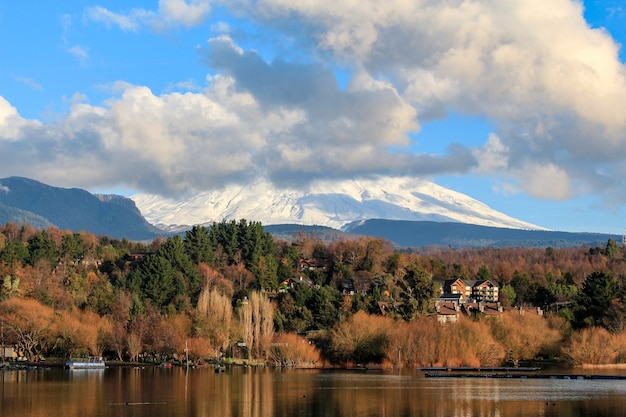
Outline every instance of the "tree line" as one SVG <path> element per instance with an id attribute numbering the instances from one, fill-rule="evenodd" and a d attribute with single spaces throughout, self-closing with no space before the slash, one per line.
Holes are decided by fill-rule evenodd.
<path id="1" fill-rule="evenodd" d="M 9 223 L 0 228 L 0 319 L 4 330 L 2 344 L 17 346 L 22 354 L 32 359 L 40 354 L 61 357 L 105 354 L 115 360 L 179 360 L 186 345 L 193 360 L 233 357 L 269 361 L 280 366 L 303 366 L 307 364 L 385 362 L 407 366 L 441 364 L 491 365 L 543 357 L 566 359 L 572 362 L 622 360 L 622 335 L 626 327 L 625 257 L 622 248 L 610 239 L 604 247 L 565 249 L 466 249 L 432 248 L 401 252 L 381 239 L 365 237 L 324 242 L 312 235 L 298 234 L 292 241 L 276 240 L 259 223 L 241 220 L 194 227 L 185 233 L 144 243 L 49 228 L 41 230 Z M 444 279 L 491 279 L 501 287 L 501 302 L 504 307 L 517 307 L 495 319 L 476 316 L 461 320 L 458 324 L 442 326 L 436 321 L 434 305 Z M 599 358 L 580 358 L 581 346 L 592 342 L 613 348 Z M 539 307 L 547 313 L 541 317 L 519 314 L 519 307 Z M 302 269 L 302 260 L 315 260 L 319 267 Z"/>

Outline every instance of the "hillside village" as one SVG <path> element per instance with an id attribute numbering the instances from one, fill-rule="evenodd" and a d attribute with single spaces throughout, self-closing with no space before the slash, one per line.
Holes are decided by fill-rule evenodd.
<path id="1" fill-rule="evenodd" d="M 516 248 L 464 250 L 440 249 L 417 252 L 395 250 L 382 239 L 361 237 L 355 240 L 338 239 L 327 244 L 304 233 L 292 242 L 276 240 L 257 223 L 244 221 L 215 223 L 211 228 L 196 226 L 181 236 L 157 239 L 147 244 L 49 228 L 41 230 L 9 223 L 0 228 L 0 318 L 4 330 L 2 344 L 13 349 L 11 355 L 30 360 L 43 357 L 104 356 L 110 360 L 140 362 L 180 361 L 183 346 L 193 362 L 220 360 L 254 361 L 281 366 L 343 366 L 353 363 L 370 363 L 382 366 L 483 365 L 495 366 L 540 358 L 575 363 L 610 363 L 626 359 L 624 336 L 626 262 L 623 249 L 610 239 L 605 246 L 568 249 L 532 249 Z M 398 349 L 405 353 L 397 360 Z M 589 343 L 595 356 L 590 357 Z"/>

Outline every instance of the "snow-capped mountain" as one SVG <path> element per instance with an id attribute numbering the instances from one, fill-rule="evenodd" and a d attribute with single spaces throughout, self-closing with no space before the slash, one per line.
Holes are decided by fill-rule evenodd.
<path id="1" fill-rule="evenodd" d="M 145 218 L 151 223 L 170 230 L 177 225 L 209 224 L 223 220 L 244 219 L 260 222 L 265 225 L 286 224 L 318 225 L 341 229 L 344 225 L 358 220 L 377 219 L 448 222 L 466 223 L 486 226 L 522 229 L 545 230 L 541 227 L 507 216 L 468 196 L 445 188 L 430 182 L 408 177 L 389 177 L 373 180 L 317 181 L 304 190 L 292 188 L 278 189 L 270 181 L 261 180 L 246 186 L 232 186 L 216 191 L 202 192 L 181 201 L 176 201 L 151 194 L 138 194 L 131 197 Z"/>

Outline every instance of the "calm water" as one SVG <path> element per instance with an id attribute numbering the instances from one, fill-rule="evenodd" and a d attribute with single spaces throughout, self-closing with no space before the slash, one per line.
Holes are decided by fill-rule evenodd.
<path id="1" fill-rule="evenodd" d="M 446 416 L 626 416 L 626 380 L 598 380 L 450 378 L 424 378 L 420 372 L 280 371 L 261 369 L 233 368 L 222 374 L 215 374 L 212 369 L 109 368 L 102 371 L 70 371 L 58 369 L 44 370 L 0 371 L 0 415 L 4 417 L 43 416 L 84 417 L 107 416 L 182 416 L 256 417 L 277 416 L 291 417 L 306 416 Z"/>

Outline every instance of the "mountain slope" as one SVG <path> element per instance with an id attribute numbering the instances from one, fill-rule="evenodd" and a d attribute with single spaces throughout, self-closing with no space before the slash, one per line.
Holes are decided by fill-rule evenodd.
<path id="1" fill-rule="evenodd" d="M 279 189 L 266 181 L 260 180 L 246 187 L 232 186 L 216 191 L 199 193 L 181 201 L 170 200 L 156 195 L 142 194 L 131 196 L 145 218 L 158 226 L 208 224 L 225 220 L 244 218 L 260 222 L 265 225 L 286 224 L 318 225 L 339 229 L 349 223 L 360 220 L 379 219 L 421 221 L 454 222 L 519 229 L 544 229 L 538 226 L 505 215 L 472 198 L 429 182 L 407 177 L 372 180 L 319 181 L 311 185 L 306 191 L 291 188 Z"/>
<path id="2" fill-rule="evenodd" d="M 49 221 L 42 217 L 31 212 L 8 206 L 0 202 L 0 224 L 3 225 L 9 222 L 12 222 L 18 224 L 22 224 L 26 223 L 38 229 L 46 228 L 53 225 Z"/>
<path id="3" fill-rule="evenodd" d="M 375 219 L 371 220 L 355 222 L 346 226 L 343 231 L 357 235 L 364 235 L 384 238 L 402 247 L 446 246 L 455 248 L 500 247 L 551 247 L 555 248 L 588 246 L 592 247 L 605 245 L 609 239 L 619 242 L 622 236 L 617 235 L 594 233 L 579 233 L 539 230 L 527 230 L 489 227 L 469 224 L 445 222 L 433 222 L 425 221 L 421 222 Z"/>
<path id="4" fill-rule="evenodd" d="M 37 227 L 45 227 L 49 225 L 78 232 L 83 230 L 99 235 L 106 235 L 112 237 L 138 240 L 151 239 L 159 235 L 161 231 L 147 222 L 132 201 L 126 198 L 118 196 L 102 196 L 98 197 L 82 189 L 67 189 L 49 186 L 34 180 L 18 177 L 0 178 L 0 214 L 4 213 L 6 217 L 2 218 L 3 222 L 12 221 L 17 223 L 28 222 Z"/>

